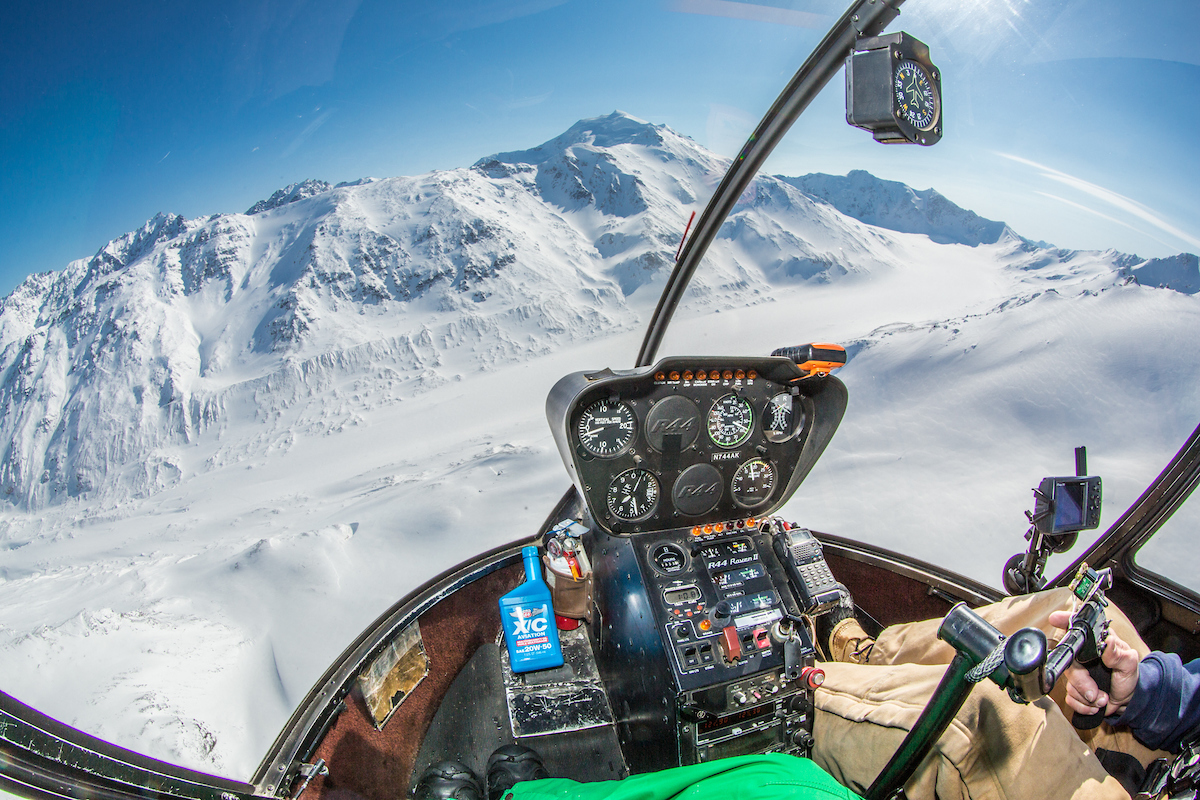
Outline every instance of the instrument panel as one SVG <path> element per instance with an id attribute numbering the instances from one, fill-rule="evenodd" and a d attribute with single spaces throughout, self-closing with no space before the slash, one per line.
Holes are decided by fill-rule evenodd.
<path id="1" fill-rule="evenodd" d="M 801 630 L 792 650 L 771 636 L 772 625 L 783 617 L 786 580 L 774 558 L 769 536 L 756 530 L 698 541 L 684 530 L 633 539 L 654 619 L 675 679 L 680 763 L 689 764 L 749 752 L 786 752 L 808 757 L 813 727 L 812 688 L 804 676 L 815 667 L 815 650 L 806 630 Z"/>
<path id="2" fill-rule="evenodd" d="M 625 372 L 574 373 L 561 380 L 552 391 L 546 409 L 561 453 L 595 521 L 608 532 L 627 534 L 691 527 L 699 534 L 717 534 L 743 528 L 755 518 L 779 506 L 792 493 L 835 429 L 845 407 L 845 389 L 834 377 L 809 375 L 785 357 L 672 357 L 650 368 Z"/>

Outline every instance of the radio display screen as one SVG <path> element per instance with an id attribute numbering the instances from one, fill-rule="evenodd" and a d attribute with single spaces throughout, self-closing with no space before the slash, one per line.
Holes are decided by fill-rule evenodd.
<path id="1" fill-rule="evenodd" d="M 726 598 L 730 606 L 730 613 L 735 616 L 754 611 L 772 608 L 778 605 L 778 596 L 772 589 L 752 595 Z"/>
<path id="2" fill-rule="evenodd" d="M 775 709 L 775 703 L 766 703 L 759 706 L 697 722 L 699 734 L 710 733 L 719 729 L 740 724 L 745 724 L 764 717 L 771 717 Z"/>
<path id="3" fill-rule="evenodd" d="M 749 581 L 766 576 L 765 568 L 760 564 L 755 563 L 741 568 L 719 573 L 713 576 L 717 586 L 723 589 L 733 589 L 741 586 Z"/>

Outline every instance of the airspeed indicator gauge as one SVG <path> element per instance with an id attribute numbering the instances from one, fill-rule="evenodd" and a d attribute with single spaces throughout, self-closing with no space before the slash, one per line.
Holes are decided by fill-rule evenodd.
<path id="1" fill-rule="evenodd" d="M 633 410 L 625 403 L 618 400 L 602 399 L 591 404 L 582 412 L 577 425 L 577 434 L 580 445 L 591 455 L 602 458 L 612 458 L 624 452 L 632 443 L 636 430 L 636 420 Z"/>
<path id="2" fill-rule="evenodd" d="M 634 468 L 621 473 L 611 480 L 607 493 L 607 509 L 613 517 L 626 521 L 635 521 L 643 519 L 651 515 L 657 506 L 660 490 L 657 478 L 650 472 L 644 469 Z"/>
<path id="3" fill-rule="evenodd" d="M 744 398 L 732 393 L 719 398 L 710 409 L 707 420 L 707 429 L 710 437 L 714 443 L 723 448 L 730 448 L 738 446 L 747 440 L 752 432 L 754 415 L 750 405 Z"/>

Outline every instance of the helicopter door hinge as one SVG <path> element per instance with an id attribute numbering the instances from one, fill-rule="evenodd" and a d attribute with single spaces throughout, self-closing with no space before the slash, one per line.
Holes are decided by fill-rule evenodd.
<path id="1" fill-rule="evenodd" d="M 329 774 L 329 770 L 326 763 L 323 759 L 318 759 L 315 763 L 309 764 L 301 764 L 298 773 L 302 780 L 296 792 L 292 795 L 291 800 L 297 800 L 303 793 L 314 777 L 319 775 L 323 776 Z"/>

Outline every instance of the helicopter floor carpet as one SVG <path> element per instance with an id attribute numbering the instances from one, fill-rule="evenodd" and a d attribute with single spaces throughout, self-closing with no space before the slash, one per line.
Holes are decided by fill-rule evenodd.
<path id="1" fill-rule="evenodd" d="M 460 590 L 431 608 L 419 620 L 431 672 L 399 707 L 381 731 L 376 730 L 362 698 L 354 691 L 347 699 L 348 706 L 326 736 L 313 758 L 323 758 L 329 766 L 329 775 L 315 778 L 305 794 L 324 800 L 396 800 L 406 795 L 418 750 L 429 725 L 452 681 L 482 643 L 495 641 L 501 627 L 496 599 L 517 585 L 524 575 L 520 564 L 493 573 Z"/>

